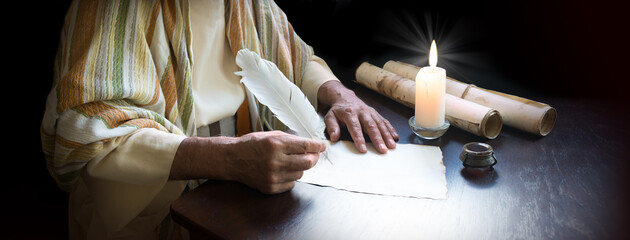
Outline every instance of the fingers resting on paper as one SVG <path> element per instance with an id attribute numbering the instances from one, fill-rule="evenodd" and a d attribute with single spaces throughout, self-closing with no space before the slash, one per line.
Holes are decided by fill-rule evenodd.
<path id="1" fill-rule="evenodd" d="M 398 137 L 396 130 L 389 121 L 382 116 L 373 108 L 367 105 L 350 90 L 337 81 L 330 81 L 323 84 L 318 95 L 321 102 L 331 107 L 330 108 L 324 118 L 331 141 L 338 141 L 340 137 L 342 127 L 346 127 L 352 138 L 357 149 L 361 152 L 366 152 L 367 148 L 364 133 L 368 135 L 374 146 L 380 153 L 385 153 L 390 149 L 395 148 Z"/>

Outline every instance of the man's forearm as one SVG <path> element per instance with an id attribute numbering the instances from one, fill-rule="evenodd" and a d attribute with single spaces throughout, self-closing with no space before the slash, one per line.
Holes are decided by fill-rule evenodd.
<path id="1" fill-rule="evenodd" d="M 318 101 L 322 104 L 328 106 L 332 106 L 332 104 L 336 102 L 343 101 L 344 99 L 348 99 L 348 97 L 356 97 L 355 93 L 351 90 L 346 88 L 340 81 L 327 81 L 321 85 L 318 91 Z"/>
<path id="2" fill-rule="evenodd" d="M 238 137 L 213 137 L 209 138 L 191 137 L 183 140 L 178 149 L 172 165 L 170 179 L 213 179 L 238 181 L 266 193 L 277 193 L 289 190 L 294 186 L 296 180 L 301 178 L 303 171 L 313 167 L 319 158 L 319 154 L 325 150 L 326 145 L 320 141 L 299 137 L 278 131 L 257 132 Z"/>
<path id="3" fill-rule="evenodd" d="M 169 179 L 173 180 L 196 179 L 204 178 L 207 179 L 228 179 L 224 166 L 224 162 L 227 158 L 228 151 L 227 150 L 228 146 L 234 142 L 234 138 L 224 137 L 214 137 L 210 138 L 194 137 L 188 137 L 182 141 L 175 155 L 172 166 Z"/>

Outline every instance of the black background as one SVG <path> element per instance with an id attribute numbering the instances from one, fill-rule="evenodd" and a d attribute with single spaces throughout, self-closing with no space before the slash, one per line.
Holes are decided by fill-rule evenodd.
<path id="1" fill-rule="evenodd" d="M 598 98 L 617 99 L 625 94 L 622 87 L 629 78 L 619 74 L 628 62 L 626 58 L 629 52 L 627 35 L 623 25 L 630 22 L 621 4 L 610 1 L 488 1 L 415 1 L 390 0 L 380 1 L 279 1 L 299 35 L 315 48 L 316 54 L 321 55 L 337 69 L 333 69 L 345 80 L 352 80 L 354 70 L 361 61 L 368 61 L 381 67 L 386 60 L 405 60 L 422 57 L 404 47 L 414 40 L 401 33 L 410 29 L 416 35 L 424 35 L 437 40 L 440 56 L 438 64 L 447 69 L 448 75 L 456 79 L 493 89 L 526 96 L 556 96 L 578 98 Z M 429 42 L 410 43 L 428 51 Z M 393 45 L 385 42 L 408 42 L 402 45 Z M 415 63 L 421 65 L 428 65 L 425 59 Z"/>
<path id="2" fill-rule="evenodd" d="M 414 42 L 420 36 L 437 40 L 440 57 L 438 65 L 446 68 L 448 75 L 457 79 L 491 89 L 534 99 L 538 97 L 561 97 L 626 103 L 621 99 L 626 95 L 628 45 L 629 39 L 626 35 L 628 18 L 621 1 L 512 1 L 414 1 L 392 0 L 381 1 L 339 0 L 277 0 L 278 4 L 284 9 L 298 34 L 315 49 L 316 54 L 324 58 L 347 86 L 353 87 L 354 70 L 364 60 L 381 67 L 386 60 L 413 61 L 421 66 L 428 63 L 421 59 L 428 49 L 429 42 Z M 9 186 L 3 197 L 3 207 L 8 208 L 9 215 L 3 214 L 10 239 L 28 239 L 32 238 L 63 239 L 67 237 L 67 195 L 57 188 L 47 172 L 41 148 L 39 130 L 47 95 L 52 83 L 53 61 L 64 16 L 70 1 L 44 1 L 33 5 L 22 4 L 5 9 L 5 32 L 3 36 L 5 62 L 10 63 L 5 68 L 4 81 L 9 84 L 4 86 L 5 112 L 3 120 L 6 131 L 5 142 L 10 142 L 5 152 L 3 182 Z M 626 117 L 627 108 L 619 105 L 620 117 Z M 417 35 L 415 39 L 403 34 L 406 28 Z M 406 46 L 414 46 L 425 53 L 408 50 Z M 562 109 L 557 110 L 562 118 Z M 406 42 L 401 45 L 390 44 Z"/>

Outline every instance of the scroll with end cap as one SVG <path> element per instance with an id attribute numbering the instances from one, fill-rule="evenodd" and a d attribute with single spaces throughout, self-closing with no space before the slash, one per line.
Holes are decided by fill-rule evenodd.
<path id="1" fill-rule="evenodd" d="M 498 111 L 488 107 L 456 97 L 446 93 L 446 117 L 452 125 L 461 129 L 482 137 L 493 139 L 497 137 L 502 127 L 502 118 Z M 363 85 L 408 107 L 414 108 L 415 104 L 415 81 L 396 74 L 366 62 L 364 62 L 357 68 L 355 76 L 358 83 Z"/>
<path id="2" fill-rule="evenodd" d="M 478 87 L 472 84 L 467 84 L 454 79 L 447 77 L 446 84 L 446 92 L 453 96 L 483 105 L 497 110 L 501 115 L 505 124 L 512 127 L 541 136 L 545 136 L 551 132 L 556 121 L 557 113 L 555 109 L 547 104 L 516 96 L 490 90 Z M 389 61 L 384 65 L 383 69 L 404 77 L 413 79 L 421 67 L 398 61 Z"/>

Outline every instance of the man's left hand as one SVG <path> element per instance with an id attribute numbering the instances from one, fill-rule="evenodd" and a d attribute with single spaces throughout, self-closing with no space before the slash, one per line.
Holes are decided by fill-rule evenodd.
<path id="1" fill-rule="evenodd" d="M 343 126 L 347 127 L 357 149 L 361 152 L 367 152 L 366 144 L 363 132 L 367 133 L 377 151 L 381 153 L 385 153 L 390 149 L 396 148 L 396 140 L 398 140 L 398 135 L 395 129 L 388 120 L 383 117 L 373 108 L 367 105 L 354 94 L 354 92 L 346 88 L 338 81 L 329 81 L 321 85 L 318 94 L 318 98 L 320 102 L 331 107 L 324 118 L 329 136 L 331 141 L 338 141 L 340 136 L 340 130 Z"/>

